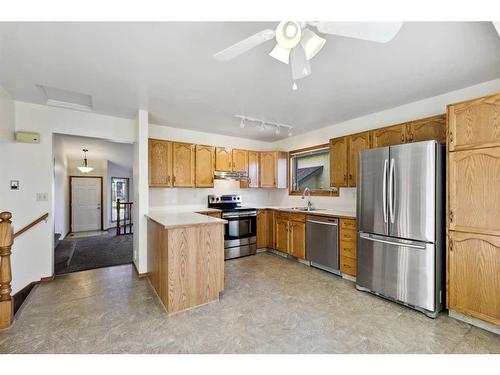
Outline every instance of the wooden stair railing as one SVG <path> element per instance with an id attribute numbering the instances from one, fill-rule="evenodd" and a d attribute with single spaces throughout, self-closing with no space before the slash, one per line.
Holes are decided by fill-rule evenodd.
<path id="1" fill-rule="evenodd" d="M 0 215 L 0 329 L 8 328 L 12 325 L 14 314 L 14 306 L 13 299 L 11 294 L 12 290 L 11 285 L 12 278 L 10 257 L 12 252 L 12 245 L 15 238 L 28 230 L 40 222 L 47 219 L 49 213 L 46 213 L 14 234 L 11 221 L 12 215 L 10 212 L 1 212 Z"/>

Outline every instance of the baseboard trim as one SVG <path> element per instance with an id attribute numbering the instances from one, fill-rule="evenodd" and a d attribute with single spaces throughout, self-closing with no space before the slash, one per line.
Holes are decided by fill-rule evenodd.
<path id="1" fill-rule="evenodd" d="M 144 273 L 139 273 L 139 272 L 134 262 L 133 263 L 132 262 L 133 266 L 133 267 L 136 273 L 136 274 L 139 278 L 143 278 L 148 277 L 148 272 Z"/>
<path id="2" fill-rule="evenodd" d="M 468 316 L 453 310 L 449 310 L 448 312 L 449 316 L 456 319 L 472 325 L 480 328 L 494 333 L 498 335 L 500 335 L 500 327 L 497 326 L 493 324 Z"/>
<path id="3" fill-rule="evenodd" d="M 35 286 L 40 283 L 46 283 L 54 280 L 54 276 L 50 276 L 48 277 L 42 277 L 40 280 L 31 282 L 27 285 L 14 294 L 12 296 L 13 301 L 14 315 L 17 313 L 22 306 L 34 287 Z"/>

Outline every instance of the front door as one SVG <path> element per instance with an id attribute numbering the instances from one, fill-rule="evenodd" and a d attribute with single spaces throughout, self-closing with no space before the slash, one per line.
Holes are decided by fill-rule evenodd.
<path id="1" fill-rule="evenodd" d="M 101 179 L 93 177 L 71 177 L 71 204 L 72 208 L 71 212 L 72 216 L 72 223 L 71 227 L 72 232 L 88 231 L 101 229 Z"/>

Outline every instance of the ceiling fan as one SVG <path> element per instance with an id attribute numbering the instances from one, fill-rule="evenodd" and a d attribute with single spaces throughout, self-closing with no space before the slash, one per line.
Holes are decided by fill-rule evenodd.
<path id="1" fill-rule="evenodd" d="M 268 55 L 286 64 L 290 64 L 294 82 L 292 88 L 296 90 L 297 86 L 295 81 L 304 78 L 311 74 L 310 60 L 321 50 L 326 41 L 311 30 L 308 26 L 315 27 L 319 33 L 337 35 L 382 43 L 392 40 L 401 28 L 402 22 L 311 22 L 281 21 L 275 30 L 269 29 L 263 30 L 215 54 L 214 58 L 219 61 L 228 61 L 276 37 L 277 44 Z"/>

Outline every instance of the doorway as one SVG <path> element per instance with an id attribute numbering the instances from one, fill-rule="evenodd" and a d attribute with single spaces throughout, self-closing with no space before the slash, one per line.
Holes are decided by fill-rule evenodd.
<path id="1" fill-rule="evenodd" d="M 87 177 L 79 176 L 70 176 L 70 229 L 71 233 L 103 231 L 103 199 L 102 188 L 103 182 L 101 176 L 91 176 Z"/>

